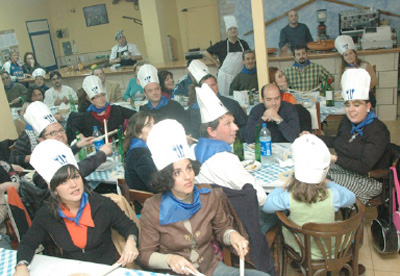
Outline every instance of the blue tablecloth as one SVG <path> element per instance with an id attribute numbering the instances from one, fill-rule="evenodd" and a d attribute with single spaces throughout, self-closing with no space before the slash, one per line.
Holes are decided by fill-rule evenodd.
<path id="1" fill-rule="evenodd" d="M 5 276 L 10 276 L 14 273 L 15 269 L 14 270 L 16 263 L 16 251 L 12 250 L 8 250 L 1 248 L 0 249 L 0 275 Z"/>
<path id="2" fill-rule="evenodd" d="M 119 162 L 117 162 L 117 163 L 112 169 L 103 171 L 96 171 L 86 177 L 87 180 L 94 181 L 104 181 L 104 180 L 124 178 L 124 170 L 123 165 Z"/>

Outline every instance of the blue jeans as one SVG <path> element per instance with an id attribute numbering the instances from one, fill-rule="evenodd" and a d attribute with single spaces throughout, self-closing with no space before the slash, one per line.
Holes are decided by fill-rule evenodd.
<path id="1" fill-rule="evenodd" d="M 213 276 L 239 276 L 240 274 L 240 269 L 235 267 L 226 266 L 223 262 L 219 262 L 213 274 Z M 245 275 L 248 276 L 270 276 L 267 273 L 259 271 L 252 269 L 245 269 Z"/>

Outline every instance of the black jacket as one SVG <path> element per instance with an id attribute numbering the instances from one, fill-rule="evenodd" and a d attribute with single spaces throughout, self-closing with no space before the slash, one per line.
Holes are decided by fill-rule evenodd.
<path id="1" fill-rule="evenodd" d="M 388 168 L 390 161 L 382 162 L 385 150 L 390 141 L 390 134 L 385 124 L 377 119 L 363 128 L 363 136 L 357 135 L 354 140 L 350 142 L 352 135 L 351 130 L 352 128 L 350 120 L 345 116 L 340 123 L 336 137 L 321 136 L 321 138 L 329 148 L 334 148 L 338 157 L 336 164 L 347 170 L 363 175 L 366 175 L 370 170 Z"/>
<path id="2" fill-rule="evenodd" d="M 157 170 L 151 157 L 150 149 L 144 147 L 140 147 L 131 149 L 126 156 L 125 167 L 125 178 L 126 182 L 131 189 L 135 189 L 154 193 L 150 186 L 150 178 L 152 174 L 157 171 Z"/>
<path id="3" fill-rule="evenodd" d="M 112 264 L 116 261 L 115 256 L 116 250 L 113 244 L 111 236 L 111 227 L 117 231 L 126 238 L 131 234 L 137 237 L 138 231 L 137 227 L 111 199 L 104 197 L 93 192 L 89 199 L 93 221 L 96 227 L 88 227 L 87 236 L 87 243 L 84 250 L 75 246 L 64 222 L 61 218 L 56 219 L 50 213 L 47 205 L 43 206 L 34 219 L 32 225 L 22 239 L 18 249 L 17 258 L 17 262 L 24 260 L 31 262 L 36 249 L 40 244 L 45 242 L 46 235 L 49 234 L 57 245 L 62 249 L 65 258 L 87 261 L 105 264 Z"/>
<path id="4" fill-rule="evenodd" d="M 74 122 L 70 122 L 71 129 L 71 133 L 75 136 L 76 131 L 80 132 L 86 137 L 92 136 L 93 132 L 93 127 L 97 126 L 99 131 L 104 135 L 104 123 L 100 121 L 93 117 L 93 115 L 89 112 L 85 112 L 81 119 L 79 116 Z M 111 109 L 110 114 L 108 121 L 108 131 L 116 130 L 119 126 L 123 125 L 125 120 L 129 118 L 137 112 L 120 106 L 115 105 L 111 105 Z"/>

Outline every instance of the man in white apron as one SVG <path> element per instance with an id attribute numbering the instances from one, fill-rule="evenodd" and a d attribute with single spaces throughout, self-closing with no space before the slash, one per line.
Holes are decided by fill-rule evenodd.
<path id="1" fill-rule="evenodd" d="M 124 34 L 123 35 L 123 30 L 119 30 L 121 31 L 117 32 L 114 38 L 119 43 L 111 49 L 111 52 L 109 60 L 110 64 L 120 63 L 122 67 L 123 66 L 128 66 L 133 65 L 135 64 L 137 60 L 141 60 L 142 56 L 139 50 L 138 49 L 137 45 L 130 43 L 128 43 Z"/>
<path id="2" fill-rule="evenodd" d="M 243 67 L 242 60 L 242 52 L 250 49 L 248 45 L 244 40 L 238 39 L 238 34 L 237 23 L 235 17 L 230 15 L 224 17 L 227 35 L 228 37 L 226 41 L 221 41 L 212 46 L 209 47 L 203 54 L 206 58 L 213 62 L 217 67 L 220 67 L 218 74 L 218 82 L 219 90 L 220 94 L 225 95 L 229 95 L 229 88 L 231 83 L 237 74 L 241 71 Z M 219 60 L 217 61 L 212 55 L 217 55 Z"/>

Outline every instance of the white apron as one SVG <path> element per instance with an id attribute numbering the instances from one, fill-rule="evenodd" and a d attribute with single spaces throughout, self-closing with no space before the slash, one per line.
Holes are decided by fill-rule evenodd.
<path id="1" fill-rule="evenodd" d="M 244 49 L 239 39 L 238 39 L 242 52 L 229 52 L 229 42 L 227 39 L 227 55 L 222 65 L 219 70 L 218 75 L 218 83 L 219 93 L 224 96 L 229 95 L 229 91 L 230 85 L 233 80 L 236 76 L 241 71 L 243 67 L 242 58 L 242 53 L 244 50 Z"/>

